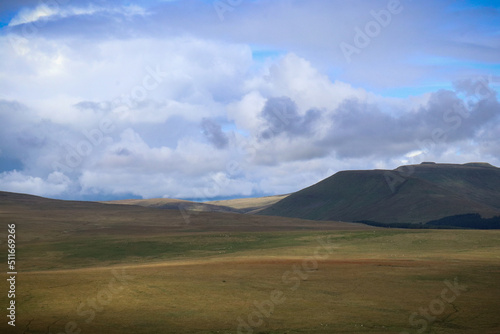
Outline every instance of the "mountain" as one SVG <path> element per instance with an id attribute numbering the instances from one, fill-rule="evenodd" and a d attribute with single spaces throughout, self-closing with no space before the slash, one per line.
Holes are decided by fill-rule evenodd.
<path id="1" fill-rule="evenodd" d="M 294 193 L 263 210 L 259 214 L 318 220 L 362 221 L 386 224 L 406 224 L 425 223 L 456 215 L 478 214 L 485 218 L 500 216 L 500 169 L 487 163 L 449 164 L 427 163 L 418 165 L 402 166 L 392 170 L 376 170 L 342 171 L 314 185 Z"/>

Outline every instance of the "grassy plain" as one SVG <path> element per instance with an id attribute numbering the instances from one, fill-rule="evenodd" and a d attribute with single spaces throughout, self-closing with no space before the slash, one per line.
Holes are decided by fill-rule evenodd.
<path id="1" fill-rule="evenodd" d="M 237 333 L 240 319 L 255 326 L 240 326 L 240 333 L 413 333 L 425 327 L 430 333 L 500 333 L 500 287 L 500 231 L 465 231 L 366 230 L 350 231 L 180 233 L 176 235 L 129 237 L 119 236 L 40 243 L 34 246 L 22 245 L 19 250 L 20 264 L 17 301 L 19 307 L 16 333 Z M 452 303 L 442 302 L 443 310 L 438 302 L 446 281 L 455 282 L 468 288 L 460 293 Z M 435 321 L 424 321 L 422 316 L 416 316 L 412 327 L 409 321 L 411 314 L 434 306 Z M 270 306 L 268 302 L 273 291 L 280 291 L 282 302 Z M 267 306 L 270 315 L 258 316 L 256 304 Z M 329 252 L 320 245 L 328 245 Z M 2 305 L 8 301 L 2 296 Z M 315 251 L 321 258 L 314 258 Z"/>
<path id="2" fill-rule="evenodd" d="M 380 229 L 357 224 L 303 221 L 283 218 L 215 213 L 197 213 L 185 220 L 179 212 L 164 210 L 86 203 L 28 202 L 23 206 L 18 198 L 13 203 L 0 202 L 1 225 L 16 222 L 17 243 L 16 328 L 8 327 L 6 317 L 0 324 L 0 333 L 239 333 L 301 333 L 422 333 L 489 333 L 500 333 L 500 231 Z M 1 293 L 0 305 L 8 305 L 7 293 Z M 3 255 L 6 251 L 3 234 L 0 246 Z M 9 290 L 4 279 L 3 292 Z"/>

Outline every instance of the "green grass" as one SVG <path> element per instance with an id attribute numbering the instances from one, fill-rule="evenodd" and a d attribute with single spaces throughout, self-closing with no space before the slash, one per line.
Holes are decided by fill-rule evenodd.
<path id="1" fill-rule="evenodd" d="M 500 231 L 430 230 L 376 230 L 371 231 L 357 231 L 221 233 L 203 233 L 134 238 L 104 236 L 96 240 L 75 239 L 74 241 L 40 243 L 35 250 L 29 245 L 21 245 L 22 253 L 41 252 L 40 257 L 24 256 L 19 265 L 36 269 L 43 254 L 59 253 L 61 262 L 53 261 L 53 268 L 66 270 L 23 271 L 18 275 L 19 333 L 30 323 L 28 333 L 47 333 L 47 327 L 53 333 L 61 332 L 68 321 L 75 321 L 83 333 L 236 333 L 239 317 L 245 318 L 255 310 L 254 303 L 267 300 L 274 289 L 282 291 L 287 301 L 275 306 L 273 312 L 262 325 L 254 328 L 254 333 L 384 333 L 418 332 L 409 322 L 409 316 L 439 297 L 447 281 L 457 279 L 469 289 L 448 305 L 430 326 L 430 333 L 498 333 L 500 329 L 498 318 L 500 287 Z M 134 278 L 101 309 L 90 323 L 86 322 L 87 317 L 78 314 L 77 309 L 81 303 L 97 297 L 113 277 L 110 267 L 105 267 L 111 256 Z M 301 267 L 304 260 L 313 256 L 319 245 L 318 238 L 329 241 L 333 252 L 317 262 L 317 270 L 303 271 L 297 290 L 290 289 L 295 281 L 283 282 L 283 274 Z M 69 268 L 81 267 L 84 263 L 88 268 L 74 270 Z"/>
<path id="2" fill-rule="evenodd" d="M 33 270 L 54 269 L 54 263 L 58 263 L 63 268 L 78 268 L 92 266 L 99 262 L 107 264 L 125 263 L 132 261 L 144 261 L 182 259 L 192 259 L 213 256 L 225 255 L 254 250 L 278 249 L 284 247 L 296 247 L 308 244 L 304 238 L 316 234 L 291 232 L 285 234 L 273 232 L 261 233 L 228 233 L 207 234 L 203 233 L 199 234 L 194 233 L 172 236 L 150 237 L 143 237 L 141 241 L 133 238 L 115 237 L 79 238 L 71 241 L 59 242 L 48 242 L 33 244 L 19 251 L 23 257 L 31 259 L 32 266 L 27 265 L 24 270 Z"/>
<path id="3" fill-rule="evenodd" d="M 248 318 L 256 309 L 255 303 L 266 301 L 274 290 L 282 291 L 286 298 L 261 325 L 253 328 L 253 333 L 385 333 L 418 332 L 409 322 L 409 316 L 439 297 L 447 281 L 459 280 L 468 289 L 442 311 L 429 326 L 428 333 L 451 334 L 500 333 L 498 314 L 500 306 L 500 231 L 384 229 L 329 222 L 315 222 L 281 218 L 226 214 L 196 214 L 187 225 L 179 213 L 130 207 L 40 201 L 37 208 L 31 201 L 18 208 L 0 202 L 0 218 L 7 222 L 15 220 L 18 225 L 16 302 L 17 328 L 7 327 L 6 321 L 0 323 L 0 333 L 61 333 L 68 322 L 76 323 L 81 334 L 218 333 L 237 333 L 238 318 Z M 99 309 L 92 320 L 79 308 L 106 296 L 112 283 L 119 287 Z M 321 246 L 320 239 L 331 246 L 330 253 L 322 252 L 316 268 L 304 269 L 305 260 L 311 261 Z M 118 285 L 112 270 L 123 268 L 130 278 L 125 285 Z M 8 304 L 7 293 L 1 293 L 0 305 Z M 5 255 L 6 247 L 2 242 L 0 250 Z M 2 291 L 8 291 L 5 279 Z"/>
<path id="4" fill-rule="evenodd" d="M 195 259 L 200 258 L 255 254 L 259 255 L 278 256 L 285 255 L 302 256 L 309 252 L 313 252 L 316 246 L 318 237 L 329 237 L 336 250 L 336 254 L 347 258 L 364 254 L 365 258 L 383 257 L 393 259 L 397 258 L 444 259 L 450 255 L 448 249 L 453 250 L 454 256 L 480 257 L 484 254 L 495 254 L 494 250 L 498 249 L 498 231 L 491 232 L 457 230 L 449 231 L 425 230 L 400 230 L 378 229 L 371 231 L 305 232 L 294 232 L 280 233 L 276 232 L 240 233 L 187 233 L 181 235 L 132 238 L 109 236 L 89 238 L 77 237 L 70 241 L 42 242 L 31 244 L 18 250 L 21 257 L 31 259 L 24 264 L 24 270 L 41 270 L 61 268 L 78 268 L 95 266 L 100 263 L 104 265 L 134 262 L 142 262 Z M 500 258 L 492 255 L 496 261 Z"/>

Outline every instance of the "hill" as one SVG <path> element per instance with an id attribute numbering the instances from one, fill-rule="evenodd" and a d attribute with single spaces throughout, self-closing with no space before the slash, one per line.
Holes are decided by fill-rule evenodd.
<path id="1" fill-rule="evenodd" d="M 222 212 L 243 213 L 243 211 L 235 207 L 207 203 L 194 202 L 185 200 L 165 198 L 157 198 L 153 199 L 131 199 L 100 202 L 107 204 L 132 205 L 154 208 L 162 209 L 179 210 L 184 210 L 200 212 Z"/>
<path id="2" fill-rule="evenodd" d="M 108 204 L 135 205 L 140 206 L 164 209 L 183 210 L 202 212 L 221 212 L 244 213 L 248 213 L 252 214 L 257 213 L 275 203 L 288 196 L 289 195 L 275 195 L 277 196 L 272 196 L 252 198 L 245 198 L 226 200 L 219 200 L 200 203 L 185 200 L 165 198 L 145 199 L 131 199 L 101 202 Z"/>
<path id="3" fill-rule="evenodd" d="M 381 229 L 359 224 L 215 212 L 188 212 L 139 206 L 53 200 L 29 195 L 0 192 L 0 222 L 16 224 L 16 264 L 20 273 L 16 277 L 16 327 L 12 328 L 6 321 L 0 324 L 0 333 L 167 333 L 374 333 L 417 332 L 427 310 L 440 302 L 439 312 L 433 312 L 435 320 L 424 323 L 428 332 L 450 333 L 498 333 L 499 285 L 500 231 Z M 6 292 L 0 298 L 0 303 L 8 306 L 10 298 Z M 431 297 L 448 287 L 446 296 Z M 421 309 L 414 323 L 407 319 Z M 7 255 L 7 242 L 2 242 L 0 248 Z M 4 291 L 9 291 L 10 281 L 4 281 Z"/>
<path id="4" fill-rule="evenodd" d="M 485 163 L 470 163 L 465 165 L 424 163 L 419 165 L 403 166 L 393 170 L 342 171 L 314 185 L 294 193 L 260 212 L 260 214 L 320 220 L 361 221 L 389 224 L 395 223 L 404 224 L 424 223 L 452 216 L 468 214 L 479 214 L 485 218 L 500 216 L 500 169 Z"/>
<path id="5" fill-rule="evenodd" d="M 270 206 L 287 197 L 289 195 L 274 195 L 276 196 L 271 196 L 252 198 L 244 198 L 228 200 L 223 200 L 206 202 L 206 204 L 210 204 L 219 206 L 228 207 L 238 210 L 244 213 L 248 213 L 252 214 L 257 213 Z"/>
<path id="6" fill-rule="evenodd" d="M 363 229 L 368 227 L 361 224 L 354 226 L 345 223 L 333 222 L 322 222 L 298 219 L 270 217 L 223 212 L 207 212 L 147 207 L 132 205 L 122 205 L 91 202 L 55 200 L 36 196 L 0 191 L 0 219 L 4 224 L 15 223 L 18 227 L 19 241 L 37 241 L 99 236 L 143 236 L 164 234 L 219 231 L 228 231 L 251 232 L 307 230 Z"/>

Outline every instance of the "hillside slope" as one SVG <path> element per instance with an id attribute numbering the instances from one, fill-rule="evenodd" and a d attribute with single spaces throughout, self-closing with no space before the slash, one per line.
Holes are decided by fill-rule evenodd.
<path id="1" fill-rule="evenodd" d="M 270 206 L 287 197 L 289 195 L 274 195 L 276 196 L 271 196 L 252 198 L 245 198 L 226 200 L 222 200 L 206 202 L 206 204 L 210 204 L 219 206 L 228 207 L 238 210 L 244 213 L 251 213 L 249 214 L 257 213 Z"/>
<path id="2" fill-rule="evenodd" d="M 179 210 L 185 210 L 201 212 L 221 212 L 244 213 L 238 209 L 233 207 L 206 203 L 194 202 L 185 200 L 165 198 L 156 198 L 154 199 L 131 199 L 111 201 L 106 201 L 101 203 L 109 204 L 132 205 L 154 208 L 162 209 Z"/>
<path id="3" fill-rule="evenodd" d="M 91 202 L 55 200 L 36 196 L 0 191 L 0 220 L 4 225 L 12 223 L 16 224 L 17 242 L 36 242 L 50 240 L 68 240 L 72 238 L 92 238 L 106 236 L 120 236 L 135 237 L 168 234 L 199 232 L 215 232 L 228 231 L 246 232 L 324 230 L 348 230 L 369 229 L 373 228 L 360 224 L 355 225 L 344 223 L 311 221 L 299 219 L 281 218 L 221 212 L 206 212 L 186 210 L 172 210 L 132 205 L 120 205 Z"/>
<path id="4" fill-rule="evenodd" d="M 364 221 L 370 221 L 382 223 L 422 223 L 456 215 L 477 213 L 484 217 L 500 216 L 500 169 L 487 164 L 475 163 L 462 165 L 425 163 L 420 165 L 402 166 L 392 171 L 382 170 L 356 171 L 342 171 L 312 186 L 292 194 L 279 202 L 261 211 L 260 214 L 319 220 Z"/>

